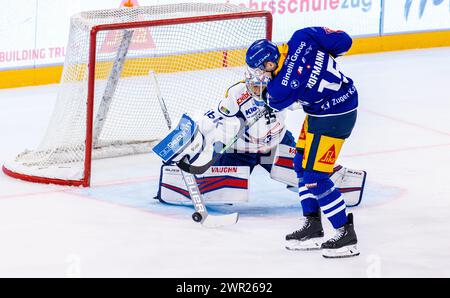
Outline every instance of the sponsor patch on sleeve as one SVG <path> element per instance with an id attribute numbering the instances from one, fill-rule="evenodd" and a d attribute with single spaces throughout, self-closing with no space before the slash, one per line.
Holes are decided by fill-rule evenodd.
<path id="1" fill-rule="evenodd" d="M 224 114 L 229 115 L 231 113 L 229 109 L 228 109 L 224 106 L 220 106 L 219 110 Z"/>
<path id="2" fill-rule="evenodd" d="M 241 94 L 243 95 L 239 97 L 236 101 L 238 105 L 242 105 L 245 101 L 251 97 L 250 93 L 247 91 L 243 94 Z"/>

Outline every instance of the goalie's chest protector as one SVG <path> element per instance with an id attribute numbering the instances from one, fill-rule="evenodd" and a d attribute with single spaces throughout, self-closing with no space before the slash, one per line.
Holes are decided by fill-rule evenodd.
<path id="1" fill-rule="evenodd" d="M 266 152 L 277 146 L 280 143 L 284 136 L 286 131 L 285 125 L 286 111 L 274 112 L 272 111 L 268 113 L 256 123 L 247 130 L 243 137 L 236 142 L 235 149 L 242 151 L 253 153 Z M 255 105 L 251 96 L 248 92 L 244 83 L 242 83 L 232 88 L 227 103 L 237 105 L 239 111 L 236 115 L 236 117 L 242 117 L 248 124 L 258 113 L 259 108 Z"/>

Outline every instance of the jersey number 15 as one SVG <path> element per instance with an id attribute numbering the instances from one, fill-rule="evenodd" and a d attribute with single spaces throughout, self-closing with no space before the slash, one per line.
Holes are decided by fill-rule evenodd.
<path id="1" fill-rule="evenodd" d="M 335 60 L 330 56 L 329 55 L 329 59 L 327 67 L 327 71 L 332 74 L 336 77 L 338 78 L 338 82 L 331 82 L 325 79 L 322 79 L 320 83 L 318 88 L 318 92 L 321 93 L 326 89 L 331 89 L 329 90 L 337 91 L 341 88 L 342 82 L 347 83 L 348 83 L 348 79 L 341 73 L 337 64 Z"/>

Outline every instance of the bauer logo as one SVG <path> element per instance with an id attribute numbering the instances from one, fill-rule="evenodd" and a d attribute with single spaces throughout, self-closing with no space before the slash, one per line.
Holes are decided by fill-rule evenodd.
<path id="1" fill-rule="evenodd" d="M 201 195 L 199 192 L 198 188 L 197 183 L 193 175 L 189 174 L 185 174 L 185 181 L 187 185 L 191 198 L 193 202 L 196 207 L 195 208 L 197 212 L 205 212 L 204 206 L 202 202 Z"/>

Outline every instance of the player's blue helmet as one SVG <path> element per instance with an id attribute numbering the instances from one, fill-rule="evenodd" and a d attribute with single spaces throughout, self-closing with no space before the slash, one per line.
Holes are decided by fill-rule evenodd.
<path id="1" fill-rule="evenodd" d="M 261 39 L 254 42 L 248 49 L 246 53 L 246 61 L 247 65 L 251 68 L 258 68 L 264 71 L 264 63 L 268 61 L 278 63 L 279 58 L 280 54 L 278 47 L 274 43 L 269 40 L 265 39 Z"/>

